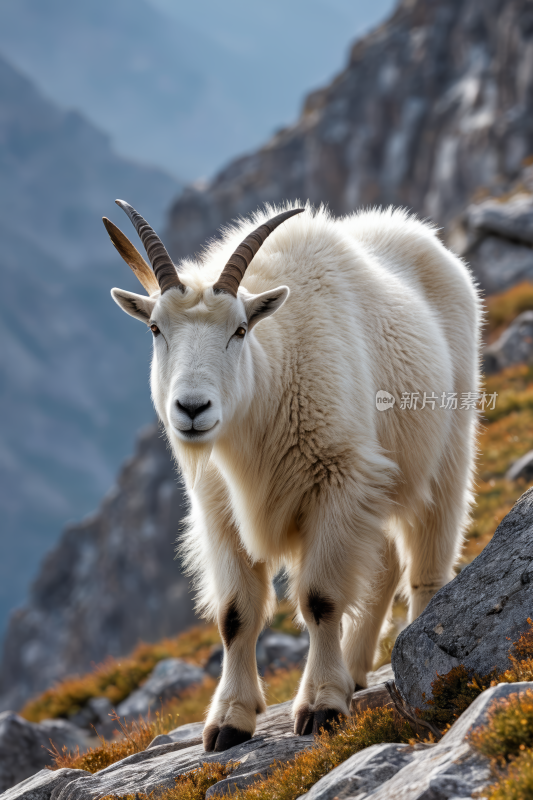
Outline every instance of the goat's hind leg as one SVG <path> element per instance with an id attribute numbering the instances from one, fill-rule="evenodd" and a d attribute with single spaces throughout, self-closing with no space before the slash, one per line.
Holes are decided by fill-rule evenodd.
<path id="1" fill-rule="evenodd" d="M 345 661 L 356 684 L 356 689 L 367 687 L 367 673 L 372 670 L 382 630 L 391 611 L 395 593 L 398 589 L 401 577 L 401 569 L 395 543 L 392 539 L 387 539 L 384 547 L 382 568 L 370 589 L 370 596 L 364 604 L 359 616 L 355 618 L 345 615 L 342 622 L 342 649 Z"/>
<path id="2" fill-rule="evenodd" d="M 291 589 L 296 598 L 310 634 L 310 649 L 307 663 L 293 707 L 296 734 L 318 733 L 321 728 L 329 729 L 340 717 L 349 715 L 354 682 L 341 651 L 341 621 L 343 614 L 363 590 L 366 568 L 372 571 L 380 564 L 377 557 L 383 537 L 378 524 L 372 530 L 359 522 L 357 513 L 332 499 L 323 506 L 311 504 L 302 528 L 304 539 L 300 560 L 291 569 Z"/>

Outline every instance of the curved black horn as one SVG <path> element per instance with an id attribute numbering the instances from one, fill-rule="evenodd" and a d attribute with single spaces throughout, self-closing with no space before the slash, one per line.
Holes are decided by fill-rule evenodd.
<path id="1" fill-rule="evenodd" d="M 247 269 L 253 258 L 266 239 L 278 226 L 291 217 L 304 211 L 304 207 L 280 213 L 257 228 L 243 240 L 227 262 L 219 278 L 213 287 L 215 293 L 225 292 L 237 297 L 237 291 Z"/>
<path id="2" fill-rule="evenodd" d="M 136 230 L 142 242 L 150 261 L 162 294 L 171 288 L 178 287 L 183 291 L 185 287 L 180 280 L 175 266 L 161 240 L 152 228 L 140 214 L 129 204 L 121 200 L 115 200 L 116 204 L 123 209 L 130 219 Z"/>

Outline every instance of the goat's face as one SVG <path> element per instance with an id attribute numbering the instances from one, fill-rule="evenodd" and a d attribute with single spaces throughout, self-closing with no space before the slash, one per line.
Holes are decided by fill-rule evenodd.
<path id="1" fill-rule="evenodd" d="M 112 291 L 113 297 L 123 310 L 147 324 L 153 332 L 153 357 L 151 379 L 152 395 L 156 409 L 174 444 L 213 444 L 217 437 L 223 434 L 232 420 L 242 415 L 248 407 L 253 394 L 253 349 L 252 331 L 256 324 L 276 311 L 288 297 L 288 287 L 282 287 L 254 296 L 241 287 L 236 297 L 224 292 L 216 293 L 212 287 L 202 289 L 185 287 L 172 289 L 159 296 L 147 297 L 116 289 Z"/>

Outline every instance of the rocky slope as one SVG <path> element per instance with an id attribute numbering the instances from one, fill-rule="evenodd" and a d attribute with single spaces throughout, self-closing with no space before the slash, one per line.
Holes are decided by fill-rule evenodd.
<path id="1" fill-rule="evenodd" d="M 81 523 L 67 528 L 54 549 L 48 555 L 31 589 L 28 604 L 13 615 L 7 632 L 0 674 L 0 709 L 17 709 L 31 695 L 43 690 L 65 675 L 88 670 L 93 662 L 101 661 L 108 655 L 121 655 L 130 651 L 139 640 L 154 641 L 183 629 L 195 621 L 188 581 L 181 573 L 179 562 L 174 559 L 179 522 L 185 511 L 184 497 L 164 439 L 155 425 L 141 433 L 134 457 L 123 467 L 116 484 L 106 496 L 99 510 Z"/>
<path id="2" fill-rule="evenodd" d="M 2 420 L 2 441 L 0 445 L 0 510 L 4 535 L 0 544 L 0 634 L 4 629 L 7 611 L 21 601 L 41 556 L 51 545 L 65 521 L 88 513 L 110 486 L 119 465 L 131 446 L 131 433 L 150 419 L 151 410 L 146 376 L 149 339 L 119 312 L 108 295 L 112 285 L 136 287 L 136 281 L 111 246 L 101 223 L 102 214 L 120 218 L 114 199 L 122 196 L 137 204 L 156 225 L 180 185 L 164 173 L 120 159 L 111 149 L 108 139 L 77 113 L 60 110 L 39 93 L 31 83 L 0 57 L 0 270 L 3 276 L 0 297 L 0 416 Z"/>
<path id="3" fill-rule="evenodd" d="M 299 198 L 316 204 L 327 203 L 334 213 L 343 214 L 370 203 L 405 205 L 447 227 L 447 236 L 453 241 L 454 221 L 479 187 L 497 187 L 516 177 L 524 159 L 533 152 L 533 62 L 530 56 L 533 39 L 533 11 L 529 0 L 403 0 L 387 22 L 352 47 L 348 64 L 330 85 L 310 95 L 297 122 L 271 139 L 259 150 L 232 162 L 203 189 L 189 188 L 172 208 L 168 230 L 174 255 L 182 257 L 196 250 L 223 223 L 264 203 Z"/>

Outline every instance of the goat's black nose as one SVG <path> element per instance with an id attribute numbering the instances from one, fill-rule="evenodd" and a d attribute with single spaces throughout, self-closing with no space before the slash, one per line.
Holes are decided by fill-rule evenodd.
<path id="1" fill-rule="evenodd" d="M 207 401 L 206 403 L 200 403 L 193 401 L 181 403 L 178 399 L 176 403 L 178 410 L 187 415 L 193 420 L 202 413 L 208 409 L 211 405 L 211 401 Z"/>

